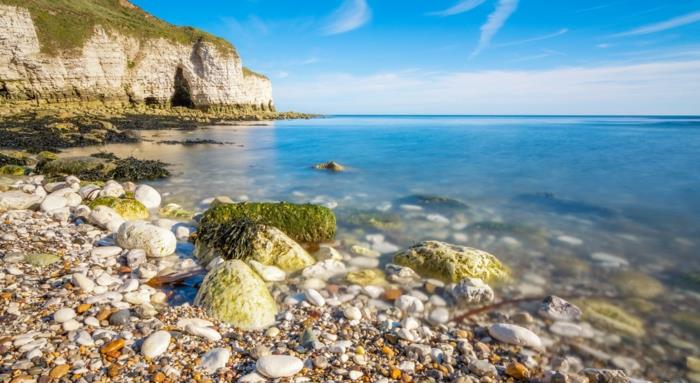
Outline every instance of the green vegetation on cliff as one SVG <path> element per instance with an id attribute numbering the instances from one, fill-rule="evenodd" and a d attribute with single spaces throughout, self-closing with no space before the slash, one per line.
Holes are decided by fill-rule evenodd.
<path id="1" fill-rule="evenodd" d="M 48 54 L 54 54 L 60 51 L 67 51 L 80 48 L 92 35 L 96 26 L 101 26 L 107 29 L 140 39 L 157 38 L 162 38 L 179 43 L 190 44 L 200 41 L 206 41 L 212 43 L 224 51 L 237 55 L 235 49 L 228 41 L 192 27 L 181 27 L 170 24 L 149 14 L 125 0 L 0 0 L 0 4 L 12 5 L 28 9 L 35 25 L 41 46 L 41 51 Z"/>

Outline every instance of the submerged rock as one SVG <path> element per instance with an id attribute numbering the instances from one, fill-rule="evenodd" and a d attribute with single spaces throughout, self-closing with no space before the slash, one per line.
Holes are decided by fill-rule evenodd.
<path id="1" fill-rule="evenodd" d="M 220 320 L 231 324 L 244 330 L 256 330 L 271 326 L 275 321 L 275 317 L 277 313 L 277 308 L 273 298 L 267 289 L 263 280 L 249 267 L 241 260 L 228 260 L 214 267 L 205 277 L 195 299 L 195 304 L 202 307 L 211 315 Z"/>
<path id="2" fill-rule="evenodd" d="M 100 197 L 90 202 L 88 206 L 92 209 L 98 206 L 106 206 L 111 208 L 126 220 L 140 220 L 147 219 L 149 215 L 148 209 L 140 202 L 134 199 L 127 198 L 105 197 Z"/>
<path id="3" fill-rule="evenodd" d="M 335 172 L 341 172 L 346 170 L 345 166 L 342 165 L 334 161 L 329 161 L 331 162 L 321 163 L 314 165 L 314 168 L 320 170 L 329 170 Z"/>
<path id="4" fill-rule="evenodd" d="M 546 318 L 557 321 L 574 321 L 579 320 L 583 312 L 576 306 L 559 297 L 552 295 L 544 299 L 540 305 L 538 312 L 540 315 Z"/>
<path id="5" fill-rule="evenodd" d="M 366 210 L 344 209 L 339 212 L 339 221 L 345 224 L 362 227 L 371 227 L 383 230 L 399 230 L 403 225 L 400 215 L 374 210 Z"/>
<path id="6" fill-rule="evenodd" d="M 211 260 L 219 256 L 225 259 L 254 260 L 266 265 L 274 265 L 287 272 L 295 272 L 315 263 L 315 259 L 311 256 L 298 244 L 278 229 L 272 226 L 260 224 L 245 219 L 226 221 L 217 225 L 206 225 L 201 227 L 197 237 L 195 254 L 204 264 L 208 264 Z"/>
<path id="7" fill-rule="evenodd" d="M 453 198 L 442 196 L 426 194 L 414 194 L 401 198 L 395 202 L 398 205 L 413 205 L 426 207 L 434 209 L 467 209 L 468 205 L 463 202 Z"/>
<path id="8" fill-rule="evenodd" d="M 276 227 L 293 239 L 300 242 L 321 242 L 333 239 L 336 231 L 336 220 L 332 210 L 321 206 L 309 204 L 295 204 L 283 202 L 279 203 L 247 203 L 223 204 L 215 206 L 206 211 L 200 223 L 200 233 L 215 230 L 223 223 L 239 221 L 245 219 Z"/>
<path id="9" fill-rule="evenodd" d="M 629 383 L 630 379 L 623 370 L 599 369 L 591 368 L 582 369 L 581 374 L 588 378 L 589 383 Z"/>
<path id="10" fill-rule="evenodd" d="M 664 286 L 656 279 L 646 274 L 629 270 L 616 273 L 609 279 L 617 289 L 621 295 L 625 296 L 649 299 L 656 297 L 662 294 L 665 290 Z"/>
<path id="11" fill-rule="evenodd" d="M 382 285 L 386 283 L 385 275 L 383 271 L 378 269 L 367 269 L 365 270 L 351 272 L 346 275 L 346 280 L 350 283 L 359 285 L 363 286 L 372 285 Z"/>
<path id="12" fill-rule="evenodd" d="M 437 241 L 423 241 L 405 250 L 397 253 L 394 257 L 394 263 L 411 268 L 423 276 L 439 279 L 445 282 L 457 282 L 466 278 L 478 278 L 488 282 L 504 280 L 509 277 L 509 271 L 495 256 L 484 251 L 468 247 L 455 245 Z"/>
<path id="13" fill-rule="evenodd" d="M 643 321 L 633 316 L 620 308 L 602 300 L 587 300 L 582 303 L 585 318 L 597 325 L 625 334 L 637 337 L 642 337 L 645 333 Z"/>
<path id="14" fill-rule="evenodd" d="M 174 253 L 176 247 L 177 241 L 173 233 L 170 231 L 148 223 L 143 221 L 133 221 L 131 222 L 126 222 L 120 226 L 116 236 L 116 241 L 119 246 L 126 249 L 144 249 L 149 257 L 163 257 Z"/>

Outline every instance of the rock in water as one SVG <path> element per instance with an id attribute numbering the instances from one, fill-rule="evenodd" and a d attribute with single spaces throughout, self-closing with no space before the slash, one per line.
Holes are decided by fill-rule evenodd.
<path id="1" fill-rule="evenodd" d="M 538 311 L 540 315 L 549 319 L 557 321 L 575 321 L 581 318 L 582 312 L 578 307 L 557 296 L 549 296 L 544 299 L 540 306 Z"/>
<path id="2" fill-rule="evenodd" d="M 459 306 L 463 306 L 483 304 L 493 302 L 495 295 L 493 289 L 488 285 L 484 283 L 481 279 L 475 278 L 466 278 L 456 284 L 447 286 L 449 291 L 456 304 Z"/>
<path id="3" fill-rule="evenodd" d="M 645 334 L 644 324 L 643 321 L 612 304 L 602 300 L 591 299 L 581 302 L 584 313 L 585 319 L 590 321 L 599 326 L 607 328 L 629 335 L 640 337 Z"/>
<path id="4" fill-rule="evenodd" d="M 213 268 L 205 277 L 195 299 L 195 304 L 204 308 L 211 315 L 221 320 L 232 324 L 244 330 L 256 330 L 271 326 L 275 321 L 277 310 L 275 302 L 261 278 L 241 260 L 229 260 L 221 263 Z"/>
<path id="5" fill-rule="evenodd" d="M 149 336 L 143 343 L 141 347 L 141 353 L 145 356 L 151 358 L 155 358 L 161 355 L 166 352 L 170 342 L 171 336 L 169 332 L 165 331 L 157 331 Z"/>
<path id="6" fill-rule="evenodd" d="M 279 203 L 248 203 L 222 204 L 212 207 L 203 215 L 200 225 L 200 234 L 215 229 L 222 223 L 248 219 L 266 225 L 274 226 L 296 241 L 303 242 L 321 242 L 330 240 L 334 238 L 336 229 L 336 220 L 332 210 L 321 206 L 309 204 L 294 204 L 283 202 Z"/>
<path id="7" fill-rule="evenodd" d="M 519 345 L 537 350 L 541 350 L 544 348 L 539 336 L 526 328 L 511 324 L 500 323 L 489 326 L 489 334 L 494 338 L 499 341 L 510 344 Z"/>
<path id="8" fill-rule="evenodd" d="M 157 190 L 152 187 L 148 185 L 143 184 L 135 188 L 134 194 L 134 198 L 138 201 L 142 203 L 147 209 L 154 209 L 159 207 L 161 203 L 161 195 Z"/>
<path id="9" fill-rule="evenodd" d="M 341 172 L 346 170 L 345 166 L 341 165 L 341 164 L 334 161 L 329 161 L 331 162 L 321 163 L 314 165 L 314 168 L 320 170 L 329 170 L 335 172 Z"/>
<path id="10" fill-rule="evenodd" d="M 140 202 L 134 199 L 110 197 L 100 197 L 90 202 L 88 206 L 92 209 L 94 209 L 98 206 L 106 206 L 110 207 L 126 220 L 140 220 L 147 219 L 149 215 L 148 209 Z"/>
<path id="11" fill-rule="evenodd" d="M 624 371 L 619 370 L 587 368 L 583 370 L 580 373 L 587 377 L 590 383 L 626 383 L 630 382 L 630 378 L 626 375 Z"/>
<path id="12" fill-rule="evenodd" d="M 311 256 L 298 244 L 277 228 L 267 225 L 259 224 L 246 219 L 242 220 L 228 221 L 212 227 L 202 225 L 198 234 L 195 253 L 203 264 L 207 264 L 218 255 L 224 259 L 254 260 L 266 265 L 272 265 L 278 267 L 286 272 L 294 272 L 316 263 L 315 259 Z"/>
<path id="13" fill-rule="evenodd" d="M 425 241 L 417 244 L 404 251 L 397 253 L 394 257 L 394 263 L 411 268 L 424 276 L 439 279 L 445 282 L 457 282 L 466 278 L 478 278 L 488 282 L 503 280 L 509 278 L 509 271 L 496 257 L 489 253 L 477 249 L 435 241 Z"/>
<path id="14" fill-rule="evenodd" d="M 296 374 L 303 368 L 303 362 L 297 357 L 285 355 L 266 355 L 257 360 L 256 367 L 257 372 L 269 378 L 281 378 L 294 376 Z"/>
<path id="15" fill-rule="evenodd" d="M 127 249 L 144 249 L 149 257 L 163 257 L 174 253 L 176 247 L 177 241 L 174 235 L 171 231 L 161 228 L 143 221 L 130 221 L 121 225 L 117 233 L 116 240 L 120 247 Z"/>

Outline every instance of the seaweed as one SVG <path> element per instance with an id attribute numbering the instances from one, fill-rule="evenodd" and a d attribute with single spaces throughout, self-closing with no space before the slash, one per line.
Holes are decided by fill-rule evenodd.
<path id="1" fill-rule="evenodd" d="M 170 171 L 166 168 L 167 163 L 157 160 L 140 160 L 130 156 L 126 158 L 114 161 L 115 169 L 109 173 L 109 178 L 121 181 L 131 181 L 136 182 L 144 180 L 152 180 L 162 178 L 166 178 L 171 175 Z"/>
<path id="2" fill-rule="evenodd" d="M 467 209 L 468 205 L 461 201 L 453 198 L 442 196 L 426 194 L 415 194 L 403 197 L 397 200 L 397 204 L 410 204 L 422 206 L 435 209 Z"/>

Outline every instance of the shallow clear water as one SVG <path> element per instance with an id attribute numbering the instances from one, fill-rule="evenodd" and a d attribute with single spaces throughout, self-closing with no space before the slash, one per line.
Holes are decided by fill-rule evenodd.
<path id="1" fill-rule="evenodd" d="M 307 201 L 334 205 L 340 221 L 339 238 L 363 242 L 365 234 L 384 233 L 388 242 L 404 247 L 423 239 L 437 239 L 488 249 L 511 266 L 519 281 L 505 291 L 514 295 L 565 293 L 614 295 L 621 282 L 612 283 L 621 269 L 601 260 L 599 253 L 611 254 L 629 263 L 628 268 L 652 276 L 665 284 L 665 293 L 644 299 L 655 304 L 652 310 L 621 304 L 667 334 L 669 326 L 681 338 L 698 335 L 698 326 L 680 325 L 663 314 L 685 312 L 699 320 L 698 282 L 693 283 L 687 273 L 700 271 L 700 118 L 614 117 L 438 117 L 342 116 L 311 120 L 287 121 L 248 126 L 224 126 L 188 131 L 142 132 L 149 141 L 135 145 L 110 145 L 99 150 L 174 163 L 175 177 L 152 185 L 171 194 L 167 199 L 197 208 L 200 200 L 217 195 L 230 195 L 233 199 Z M 411 194 L 439 195 L 463 201 L 469 208 L 433 206 L 413 211 Z M 158 140 L 180 140 L 206 138 L 233 144 L 188 146 L 157 144 Z M 334 160 L 349 167 L 348 172 L 334 173 L 312 169 L 312 164 Z M 370 212 L 398 224 L 379 227 L 358 222 L 358 211 L 366 218 Z M 93 147 L 69 151 L 76 154 L 96 152 Z"/>

